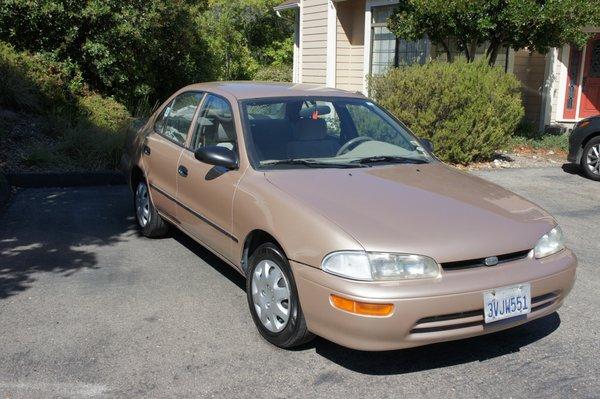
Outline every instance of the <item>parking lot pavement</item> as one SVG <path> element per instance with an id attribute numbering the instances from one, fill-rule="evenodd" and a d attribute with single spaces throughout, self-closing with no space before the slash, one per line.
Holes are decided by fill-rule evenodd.
<path id="1" fill-rule="evenodd" d="M 534 200 L 556 216 L 579 259 L 578 282 L 560 312 L 518 328 L 488 336 L 401 351 L 370 353 L 348 350 L 322 339 L 290 352 L 269 346 L 257 333 L 248 312 L 243 279 L 200 246 L 178 232 L 163 240 L 141 238 L 134 226 L 129 192 L 125 186 L 58 189 L 27 189 L 19 192 L 0 218 L 0 394 L 2 398 L 59 397 L 321 397 L 333 398 L 463 397 L 582 397 L 600 397 L 598 364 L 600 319 L 600 250 L 600 184 L 554 168 L 482 172 L 478 174 Z"/>

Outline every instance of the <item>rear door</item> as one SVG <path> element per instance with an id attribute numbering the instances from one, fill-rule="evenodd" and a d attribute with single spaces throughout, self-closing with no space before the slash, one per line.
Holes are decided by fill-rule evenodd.
<path id="1" fill-rule="evenodd" d="M 183 151 L 180 161 L 180 167 L 186 170 L 186 175 L 177 175 L 179 188 L 178 199 L 180 206 L 177 211 L 177 217 L 180 221 L 183 228 L 206 246 L 226 258 L 232 261 L 234 256 L 233 252 L 234 246 L 238 239 L 232 234 L 232 205 L 234 193 L 242 174 L 239 169 L 231 170 L 203 163 L 195 159 L 194 152 L 199 147 L 211 145 L 223 146 L 237 152 L 237 136 L 232 108 L 226 99 L 209 93 L 204 100 L 198 114 L 195 124 L 191 131 L 193 135 L 191 139 L 190 148 Z"/>
<path id="2" fill-rule="evenodd" d="M 183 92 L 166 105 L 156 119 L 152 132 L 148 135 L 144 144 L 143 153 L 144 164 L 153 202 L 157 209 L 163 214 L 176 222 L 176 204 L 174 200 L 177 196 L 177 180 L 179 160 L 185 145 L 190 127 L 196 110 L 203 95 L 201 92 Z"/>

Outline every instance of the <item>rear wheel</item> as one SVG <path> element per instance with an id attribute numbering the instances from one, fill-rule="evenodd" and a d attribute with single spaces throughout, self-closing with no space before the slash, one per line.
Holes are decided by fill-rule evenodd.
<path id="1" fill-rule="evenodd" d="M 158 213 L 153 205 L 146 182 L 142 180 L 137 185 L 134 195 L 134 207 L 136 214 L 136 220 L 144 236 L 149 237 L 157 237 L 165 235 L 168 230 L 168 224 Z"/>
<path id="2" fill-rule="evenodd" d="M 581 167 L 585 175 L 589 178 L 600 182 L 600 137 L 595 137 L 590 140 L 586 145 L 583 150 L 581 161 Z"/>
<path id="3" fill-rule="evenodd" d="M 248 303 L 254 322 L 260 333 L 267 341 L 281 348 L 288 348 L 300 345 L 311 340 L 314 336 L 308 331 L 305 319 L 299 301 L 294 278 L 288 261 L 279 247 L 272 243 L 266 243 L 258 247 L 251 256 L 249 260 L 250 267 L 246 285 Z"/>

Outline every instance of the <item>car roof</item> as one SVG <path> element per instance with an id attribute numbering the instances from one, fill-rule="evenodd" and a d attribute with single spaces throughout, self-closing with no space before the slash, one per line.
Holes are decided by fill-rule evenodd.
<path id="1" fill-rule="evenodd" d="M 321 96 L 325 97 L 329 96 L 338 97 L 365 98 L 360 92 L 351 92 L 343 90 L 325 87 L 320 85 L 268 82 L 242 81 L 223 81 L 221 82 L 211 82 L 192 84 L 181 90 L 185 91 L 190 90 L 208 91 L 216 94 L 233 96 L 239 100 L 246 99 L 279 97 L 312 96 Z"/>

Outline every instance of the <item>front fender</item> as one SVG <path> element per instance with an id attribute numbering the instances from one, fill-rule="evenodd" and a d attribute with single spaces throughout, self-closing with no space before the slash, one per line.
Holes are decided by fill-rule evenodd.
<path id="1" fill-rule="evenodd" d="M 341 250 L 363 250 L 362 246 L 352 237 L 333 222 L 275 186 L 268 181 L 262 172 L 249 170 L 240 183 L 236 192 L 233 205 L 233 230 L 235 235 L 240 238 L 237 249 L 238 263 L 242 259 L 245 239 L 254 230 L 262 230 L 275 237 L 289 259 L 310 266 L 319 267 L 324 256 L 331 252 Z"/>

